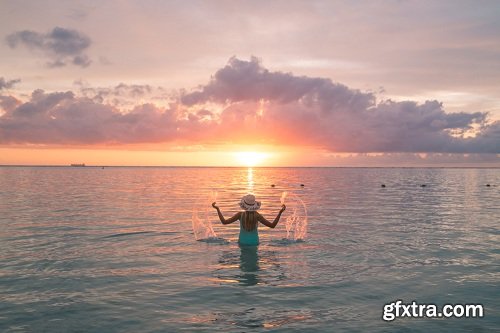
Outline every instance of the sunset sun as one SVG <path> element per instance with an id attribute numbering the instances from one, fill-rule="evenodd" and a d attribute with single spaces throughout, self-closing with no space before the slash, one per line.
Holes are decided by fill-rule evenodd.
<path id="1" fill-rule="evenodd" d="M 248 152 L 235 152 L 234 155 L 236 161 L 238 165 L 249 167 L 257 166 L 261 166 L 263 162 L 269 158 L 271 154 L 267 153 L 250 151 Z"/>

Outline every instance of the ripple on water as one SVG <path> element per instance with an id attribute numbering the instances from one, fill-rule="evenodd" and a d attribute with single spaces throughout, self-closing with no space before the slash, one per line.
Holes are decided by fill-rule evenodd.
<path id="1" fill-rule="evenodd" d="M 483 184 L 500 184 L 500 174 L 497 169 L 397 169 L 275 168 L 265 169 L 207 168 L 0 168 L 0 331 L 22 331 L 155 332 L 166 331 L 209 332 L 262 331 L 291 332 L 367 331 L 374 332 L 399 331 L 444 332 L 493 331 L 500 326 L 498 290 L 500 243 L 500 194 L 497 187 Z M 238 211 L 237 200 L 250 191 L 262 200 L 262 214 L 272 220 L 280 208 L 280 198 L 284 190 L 296 193 L 307 205 L 309 222 L 307 238 L 303 242 L 285 239 L 285 225 L 281 222 L 275 229 L 259 228 L 261 243 L 258 247 L 238 247 L 238 224 L 222 226 L 214 210 L 206 211 L 219 238 L 195 241 L 191 221 L 194 202 L 216 188 L 217 201 L 226 217 Z M 481 319 L 427 320 L 398 320 L 387 324 L 380 319 L 383 305 L 397 299 L 437 303 L 482 303 L 487 315 Z"/>

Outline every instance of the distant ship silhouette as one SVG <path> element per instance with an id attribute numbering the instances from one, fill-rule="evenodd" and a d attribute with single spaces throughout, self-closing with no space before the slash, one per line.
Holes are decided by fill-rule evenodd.
<path id="1" fill-rule="evenodd" d="M 83 163 L 73 163 L 75 164 L 70 164 L 71 167 L 85 167 L 85 164 Z"/>

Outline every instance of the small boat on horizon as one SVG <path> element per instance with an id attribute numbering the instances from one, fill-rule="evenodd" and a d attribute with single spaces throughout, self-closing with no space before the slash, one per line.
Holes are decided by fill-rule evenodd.
<path id="1" fill-rule="evenodd" d="M 85 164 L 83 163 L 73 163 L 75 164 L 70 164 L 71 167 L 85 167 Z"/>

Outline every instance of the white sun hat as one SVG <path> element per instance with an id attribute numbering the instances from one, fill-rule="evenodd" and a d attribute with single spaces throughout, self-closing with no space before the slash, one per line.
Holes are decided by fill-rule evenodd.
<path id="1" fill-rule="evenodd" d="M 255 196 L 251 194 L 250 194 L 243 196 L 240 202 L 240 207 L 246 211 L 255 211 L 259 209 L 261 205 L 261 202 L 255 200 Z"/>

